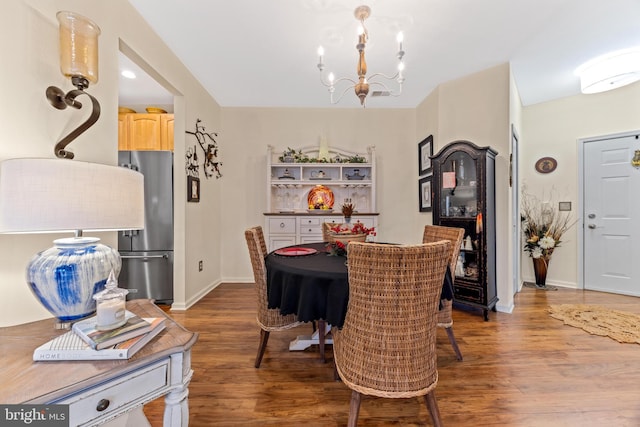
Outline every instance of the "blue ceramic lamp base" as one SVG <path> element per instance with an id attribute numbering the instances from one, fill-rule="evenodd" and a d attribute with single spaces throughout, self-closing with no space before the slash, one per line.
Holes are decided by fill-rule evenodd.
<path id="1" fill-rule="evenodd" d="M 110 273 L 113 270 L 117 278 L 121 269 L 121 261 L 118 251 L 108 246 L 99 243 L 100 239 L 93 237 L 76 237 L 54 240 L 54 246 L 34 256 L 27 267 L 27 281 L 33 293 L 43 305 L 48 310 L 61 322 L 71 322 L 92 315 L 96 310 L 96 303 L 92 295 L 104 289 Z"/>

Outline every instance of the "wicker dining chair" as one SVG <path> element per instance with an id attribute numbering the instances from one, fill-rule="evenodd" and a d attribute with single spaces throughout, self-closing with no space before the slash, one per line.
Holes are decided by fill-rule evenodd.
<path id="1" fill-rule="evenodd" d="M 331 226 L 336 225 L 332 223 L 323 222 L 322 225 L 322 238 L 324 242 L 331 242 L 334 240 L 331 233 Z"/>
<path id="2" fill-rule="evenodd" d="M 258 239 L 260 244 L 260 248 L 264 258 L 265 257 L 266 257 L 269 252 L 267 246 L 266 241 L 264 237 L 264 233 L 262 227 L 260 226 L 256 226 L 258 227 L 254 227 L 256 231 Z"/>
<path id="3" fill-rule="evenodd" d="M 455 281 L 455 269 L 465 231 L 463 228 L 434 225 L 425 225 L 422 242 L 429 243 L 443 240 L 447 240 L 451 242 L 449 265 L 452 281 Z M 445 328 L 450 342 L 458 360 L 462 361 L 463 357 L 453 333 L 452 300 L 442 300 L 442 306 L 438 313 L 438 327 Z"/>
<path id="4" fill-rule="evenodd" d="M 406 398 L 423 396 L 434 425 L 441 426 L 440 415 L 434 391 L 438 380 L 436 348 L 436 314 L 439 304 L 443 278 L 449 259 L 450 242 L 442 241 L 435 243 L 404 246 L 351 242 L 348 247 L 349 297 L 347 313 L 343 327 L 334 332 L 333 352 L 336 371 L 346 386 L 352 389 L 348 426 L 355 427 L 357 423 L 362 394 L 388 398 Z"/>
<path id="5" fill-rule="evenodd" d="M 295 314 L 283 316 L 278 309 L 268 309 L 266 278 L 265 256 L 267 255 L 262 249 L 261 236 L 264 243 L 263 231 L 259 225 L 245 230 L 245 236 L 251 260 L 254 276 L 257 301 L 257 315 L 256 319 L 258 324 L 261 329 L 260 333 L 261 335 L 258 351 L 255 361 L 255 367 L 259 369 L 266 348 L 270 332 L 286 330 L 301 325 Z"/>

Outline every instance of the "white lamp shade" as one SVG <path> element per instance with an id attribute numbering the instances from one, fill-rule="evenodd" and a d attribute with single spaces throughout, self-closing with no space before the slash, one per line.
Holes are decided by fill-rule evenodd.
<path id="1" fill-rule="evenodd" d="M 47 159 L 24 158 L 4 160 L 0 164 L 0 233 L 38 233 L 82 230 L 87 231 L 101 231 L 139 229 L 144 228 L 144 178 L 141 173 L 121 167 L 63 159 Z"/>
<path id="2" fill-rule="evenodd" d="M 634 48 L 617 51 L 607 54 L 594 59 L 582 65 L 576 70 L 575 74 L 579 76 L 581 81 L 581 91 L 585 94 L 590 94 L 602 92 L 618 88 L 640 80 L 640 48 Z"/>

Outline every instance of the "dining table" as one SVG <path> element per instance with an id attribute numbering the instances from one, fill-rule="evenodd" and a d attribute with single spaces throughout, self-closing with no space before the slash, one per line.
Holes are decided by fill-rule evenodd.
<path id="1" fill-rule="evenodd" d="M 349 294 L 347 257 L 342 255 L 332 255 L 327 242 L 318 242 L 289 246 L 272 251 L 265 257 L 268 305 L 269 309 L 279 309 L 282 315 L 295 314 L 300 322 L 318 322 L 318 329 L 311 335 L 301 335 L 290 343 L 289 351 L 304 350 L 312 345 L 319 345 L 322 360 L 324 360 L 324 344 L 332 344 L 331 338 L 324 339 L 332 327 L 341 328 L 344 323 L 348 306 Z M 452 278 L 448 266 L 442 286 L 441 299 L 451 300 L 453 296 Z"/>

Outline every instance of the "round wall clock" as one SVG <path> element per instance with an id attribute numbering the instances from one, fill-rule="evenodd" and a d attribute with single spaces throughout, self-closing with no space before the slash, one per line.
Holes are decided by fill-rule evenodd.
<path id="1" fill-rule="evenodd" d="M 557 166 L 557 162 L 555 158 L 549 157 L 541 157 L 535 164 L 535 168 L 537 172 L 542 173 L 550 173 L 554 171 Z"/>

